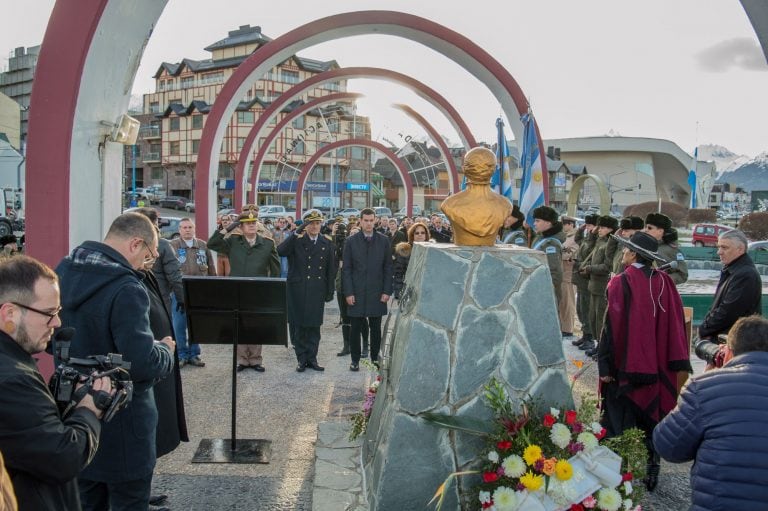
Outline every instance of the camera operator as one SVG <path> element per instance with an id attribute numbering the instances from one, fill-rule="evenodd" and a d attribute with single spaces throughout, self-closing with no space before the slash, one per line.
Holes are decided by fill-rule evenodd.
<path id="1" fill-rule="evenodd" d="M 699 327 L 698 334 L 699 338 L 695 343 L 695 354 L 716 368 L 722 366 L 727 350 L 724 344 L 718 343 L 718 336 L 726 334 L 739 318 L 761 313 L 762 280 L 753 262 L 746 252 L 748 240 L 741 230 L 732 230 L 720 235 L 717 245 L 717 252 L 723 266 L 712 306 Z"/>
<path id="2" fill-rule="evenodd" d="M 81 510 L 76 479 L 79 472 L 91 461 L 97 450 L 101 427 L 99 420 L 103 412 L 95 406 L 92 394 L 86 394 L 70 415 L 62 419 L 56 404 L 31 355 L 44 351 L 55 329 L 61 325 L 58 277 L 49 267 L 29 257 L 19 256 L 0 263 L 0 411 L 0 450 L 4 455 L 20 509 L 41 510 Z M 94 380 L 92 392 L 112 392 L 109 377 Z"/>

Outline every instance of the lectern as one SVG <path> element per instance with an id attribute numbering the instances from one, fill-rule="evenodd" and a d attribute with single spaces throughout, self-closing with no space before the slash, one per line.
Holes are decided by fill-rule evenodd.
<path id="1" fill-rule="evenodd" d="M 285 279 L 260 277 L 183 277 L 185 306 L 188 326 L 188 343 L 193 344 L 232 344 L 232 398 L 231 439 L 202 439 L 192 460 L 193 463 L 269 463 L 271 456 L 271 441 L 262 439 L 237 439 L 236 433 L 237 409 L 237 347 L 239 343 L 287 346 L 287 316 Z"/>

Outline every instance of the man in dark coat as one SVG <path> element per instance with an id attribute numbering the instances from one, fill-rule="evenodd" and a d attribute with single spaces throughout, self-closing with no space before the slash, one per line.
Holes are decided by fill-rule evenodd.
<path id="1" fill-rule="evenodd" d="M 88 241 L 76 248 L 57 267 L 61 285 L 63 322 L 77 329 L 71 344 L 70 354 L 75 357 L 120 353 L 126 361 L 131 363 L 130 374 L 135 387 L 132 402 L 103 427 L 101 444 L 92 463 L 82 471 L 79 478 L 80 496 L 85 510 L 109 508 L 113 511 L 132 509 L 146 509 L 149 501 L 152 475 L 156 460 L 156 430 L 158 417 L 152 387 L 159 379 L 167 376 L 173 371 L 175 343 L 170 336 L 156 341 L 150 327 L 149 316 L 149 299 L 139 270 L 157 256 L 158 233 L 148 218 L 136 213 L 123 213 L 113 222 L 103 243 Z"/>
<path id="2" fill-rule="evenodd" d="M 768 321 L 762 317 L 752 316 L 737 320 L 728 336 L 728 343 L 735 357 L 721 368 L 692 377 L 683 388 L 677 406 L 653 430 L 653 442 L 656 450 L 664 459 L 674 463 L 694 461 L 691 468 L 692 510 L 724 510 L 733 511 L 765 509 L 768 502 L 768 436 L 765 431 L 768 420 Z"/>
<path id="3" fill-rule="evenodd" d="M 296 370 L 301 373 L 307 368 L 322 372 L 325 368 L 319 365 L 317 359 L 320 337 L 320 327 L 323 321 L 325 303 L 333 300 L 336 269 L 335 251 L 332 242 L 320 234 L 320 230 L 323 218 L 318 210 L 312 209 L 305 214 L 297 236 L 290 236 L 276 248 L 280 256 L 288 258 L 287 298 L 288 312 L 288 320 L 295 325 L 297 334 L 294 344 L 298 364 Z"/>
<path id="4" fill-rule="evenodd" d="M 719 259 L 723 265 L 719 282 L 715 294 L 713 304 L 699 327 L 699 340 L 696 344 L 696 352 L 699 357 L 711 363 L 715 362 L 714 357 L 720 349 L 718 342 L 718 335 L 727 334 L 731 327 L 739 318 L 761 313 L 762 283 L 761 277 L 747 252 L 747 237 L 740 230 L 732 230 L 721 235 L 717 243 Z"/>
<path id="5" fill-rule="evenodd" d="M 28 257 L 19 256 L 0 263 L 0 450 L 3 454 L 20 510 L 77 511 L 81 510 L 76 479 L 78 472 L 87 465 L 96 453 L 101 427 L 99 420 L 103 412 L 94 405 L 92 396 L 87 394 L 67 417 L 62 420 L 57 406 L 31 355 L 42 352 L 51 338 L 54 328 L 60 327 L 58 277 L 49 267 Z M 110 380 L 105 377 L 94 382 L 94 390 L 110 391 Z"/>
<path id="6" fill-rule="evenodd" d="M 654 426 L 675 407 L 677 396 L 677 372 L 691 370 L 687 340 L 684 327 L 682 301 L 670 276 L 651 267 L 658 243 L 649 233 L 637 232 L 628 240 L 617 238 L 623 248 L 625 271 L 610 280 L 607 288 L 608 306 L 604 327 L 598 348 L 598 365 L 603 413 L 601 423 L 606 429 L 609 437 L 621 435 L 625 429 L 636 427 L 646 432 L 650 456 L 646 484 L 649 490 L 653 490 L 658 482 L 659 468 L 658 456 L 654 453 L 650 438 Z"/>
<path id="7" fill-rule="evenodd" d="M 393 271 L 390 242 L 385 235 L 374 232 L 375 213 L 370 207 L 361 211 L 361 231 L 347 239 L 343 254 L 342 277 L 342 289 L 348 305 L 348 314 L 351 320 L 351 363 L 350 370 L 358 372 L 361 349 L 361 333 L 367 318 L 370 331 L 370 359 L 377 364 L 381 339 L 381 317 L 387 314 L 387 305 L 393 289 Z"/>

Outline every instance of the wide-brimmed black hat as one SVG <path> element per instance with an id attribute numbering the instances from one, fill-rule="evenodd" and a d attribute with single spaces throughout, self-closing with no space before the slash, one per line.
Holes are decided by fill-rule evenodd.
<path id="1" fill-rule="evenodd" d="M 661 229 L 667 231 L 672 228 L 672 223 L 671 219 L 667 216 L 661 213 L 651 213 L 646 216 L 645 221 L 646 226 L 649 224 Z"/>
<path id="2" fill-rule="evenodd" d="M 654 260 L 666 262 L 666 260 L 657 254 L 658 248 L 658 241 L 651 235 L 643 231 L 638 231 L 628 239 L 612 235 L 615 240 L 621 245 L 638 254 L 643 258 L 652 261 Z"/>
<path id="3" fill-rule="evenodd" d="M 608 227 L 615 231 L 619 225 L 618 219 L 615 218 L 608 215 L 604 215 L 597 218 L 597 227 Z"/>
<path id="4" fill-rule="evenodd" d="M 558 213 L 553 208 L 546 206 L 541 206 L 533 209 L 533 215 L 534 219 L 538 219 L 550 222 L 551 223 L 556 223 L 558 219 Z"/>

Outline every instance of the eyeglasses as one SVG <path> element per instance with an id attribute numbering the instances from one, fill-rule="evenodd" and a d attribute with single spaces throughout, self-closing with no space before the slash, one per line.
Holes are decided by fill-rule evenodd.
<path id="1" fill-rule="evenodd" d="M 159 254 L 153 254 L 153 253 L 146 241 L 142 239 L 142 243 L 149 253 L 149 257 L 145 257 L 144 259 L 144 263 L 147 264 L 155 261 L 159 256 Z"/>
<path id="2" fill-rule="evenodd" d="M 48 312 L 37 309 L 20 303 L 14 302 L 9 302 L 21 308 L 43 315 L 48 317 L 50 319 L 46 322 L 46 326 L 51 326 L 51 322 L 61 313 L 62 307 L 58 307 L 52 312 Z"/>

